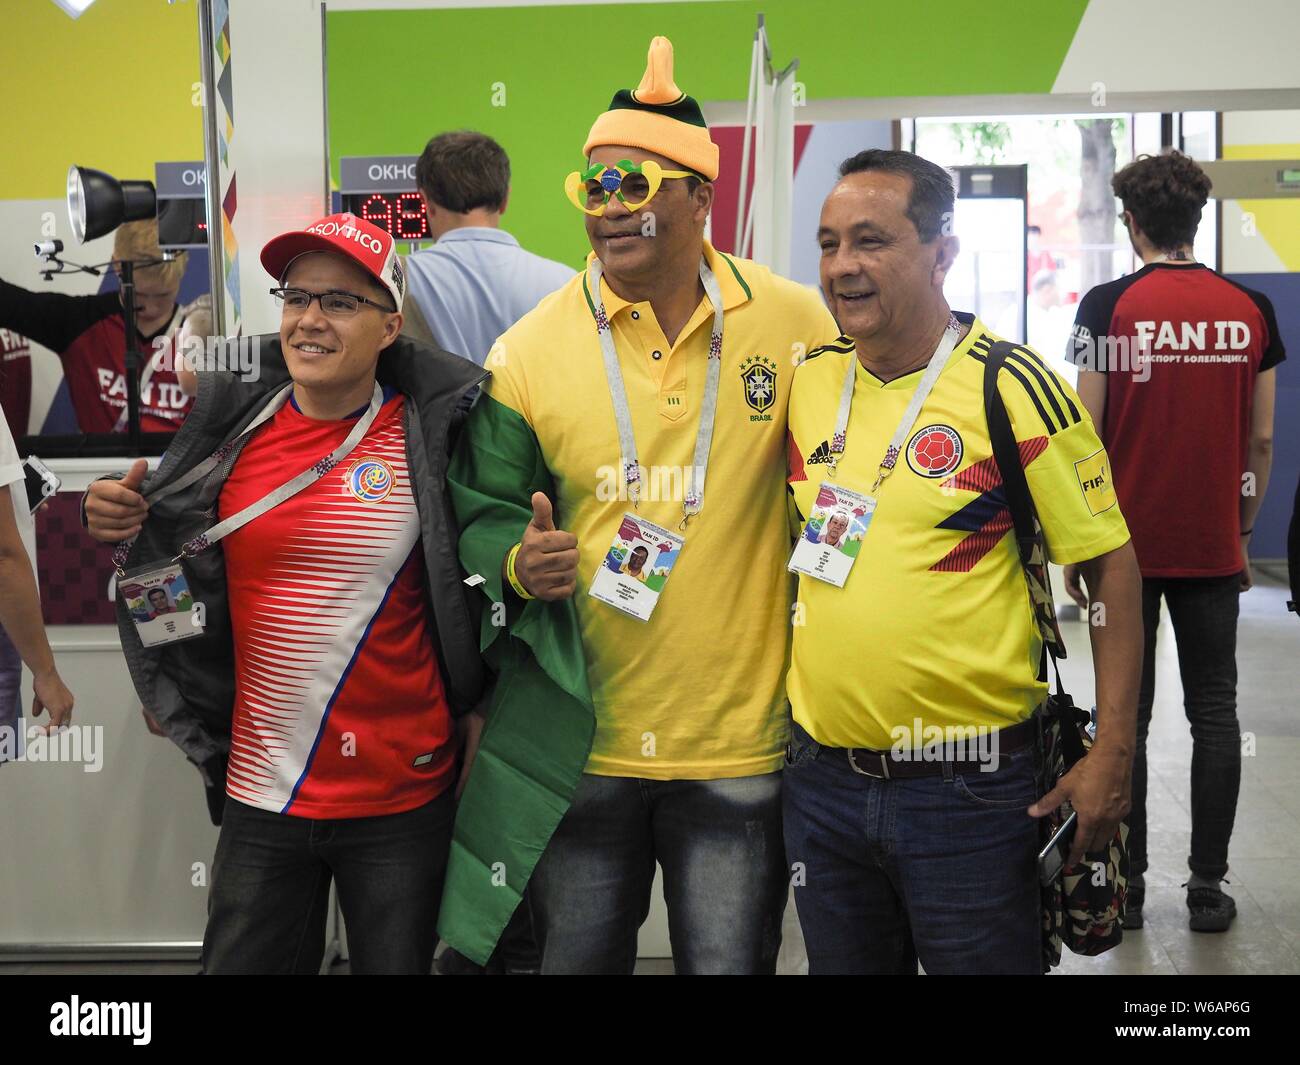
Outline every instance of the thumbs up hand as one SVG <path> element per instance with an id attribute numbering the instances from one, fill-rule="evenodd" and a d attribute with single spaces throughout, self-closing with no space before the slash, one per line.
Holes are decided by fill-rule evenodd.
<path id="1" fill-rule="evenodd" d="M 139 491 L 147 471 L 147 461 L 138 458 L 124 477 L 119 480 L 104 479 L 92 482 L 87 493 L 85 509 L 89 533 L 97 540 L 114 543 L 129 539 L 139 532 L 148 511 L 148 505 Z"/>
<path id="2" fill-rule="evenodd" d="M 572 596 L 576 588 L 579 555 L 577 538 L 573 534 L 556 529 L 551 502 L 544 493 L 536 492 L 532 497 L 533 516 L 524 528 L 515 562 L 515 575 L 524 588 L 536 598 L 549 601 L 561 600 Z"/>
<path id="3" fill-rule="evenodd" d="M 552 506 L 545 494 L 541 492 L 535 492 L 532 497 L 533 517 L 529 525 L 541 532 L 555 531 Z"/>

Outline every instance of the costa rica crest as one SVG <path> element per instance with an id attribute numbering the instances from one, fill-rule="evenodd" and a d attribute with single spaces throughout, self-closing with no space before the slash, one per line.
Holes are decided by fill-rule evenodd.
<path id="1" fill-rule="evenodd" d="M 389 496 L 395 485 L 395 476 L 392 467 L 382 459 L 370 457 L 359 459 L 352 464 L 344 475 L 344 491 L 359 501 L 371 503 L 381 502 Z"/>

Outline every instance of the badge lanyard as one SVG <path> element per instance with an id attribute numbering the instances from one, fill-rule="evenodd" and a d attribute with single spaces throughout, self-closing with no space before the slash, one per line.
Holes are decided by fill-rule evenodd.
<path id="1" fill-rule="evenodd" d="M 383 390 L 376 382 L 368 408 L 339 446 L 305 470 L 258 500 L 187 541 L 173 562 L 195 555 L 300 492 L 334 469 L 358 444 L 374 422 L 383 403 Z M 170 484 L 145 497 L 147 501 L 154 502 L 178 492 L 206 476 L 231 454 L 238 442 L 272 417 L 288 400 L 294 385 L 290 382 L 277 391 L 254 419 L 239 436 L 229 441 L 201 463 Z M 120 575 L 131 541 L 118 545 L 114 552 L 114 561 Z"/>
<path id="2" fill-rule="evenodd" d="M 723 329 L 723 304 L 719 286 L 706 260 L 702 257 L 698 275 L 715 312 L 709 349 L 704 396 L 695 446 L 692 467 L 687 471 L 681 528 L 702 509 L 703 492 L 715 422 L 720 375 Z M 593 258 L 589 271 L 589 285 L 593 300 L 597 331 L 618 431 L 624 482 L 630 500 L 636 509 L 639 497 L 640 470 L 626 390 L 608 318 L 605 311 L 600 289 L 602 266 L 599 258 Z"/>
<path id="3" fill-rule="evenodd" d="M 885 479 L 895 466 L 904 441 L 943 368 L 956 345 L 962 324 L 951 314 L 949 323 L 919 382 L 879 465 L 875 479 L 869 494 L 874 497 Z M 829 476 L 835 476 L 837 464 L 845 449 L 848 426 L 856 380 L 858 359 L 855 354 L 849 361 L 843 385 L 834 433 L 831 442 L 831 457 L 828 467 Z"/>

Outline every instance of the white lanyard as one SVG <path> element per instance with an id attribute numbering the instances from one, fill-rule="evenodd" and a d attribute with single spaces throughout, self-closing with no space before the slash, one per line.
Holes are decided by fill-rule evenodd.
<path id="1" fill-rule="evenodd" d="M 206 476 L 226 459 L 242 439 L 250 434 L 275 414 L 288 401 L 294 384 L 289 381 L 273 394 L 257 415 L 239 435 L 223 444 L 207 458 L 174 481 L 145 496 L 146 502 L 152 503 L 178 492 Z"/>
<path id="2" fill-rule="evenodd" d="M 719 286 L 706 260 L 702 256 L 698 275 L 714 310 L 714 316 L 706 374 L 705 388 L 692 465 L 686 476 L 682 527 L 702 509 L 704 486 L 715 422 L 720 375 L 723 328 L 723 304 Z M 618 431 L 624 482 L 634 509 L 639 499 L 640 469 L 626 391 L 609 321 L 605 311 L 600 289 L 603 265 L 594 257 L 588 272 L 598 336 Z"/>
<path id="3" fill-rule="evenodd" d="M 328 473 L 357 446 L 374 422 L 383 403 L 383 390 L 376 381 L 368 408 L 338 447 L 308 468 L 251 504 L 187 541 L 174 561 L 195 555 L 298 493 Z M 290 381 L 274 394 L 260 412 L 240 435 L 224 444 L 208 458 L 173 482 L 144 498 L 151 503 L 175 493 L 203 478 L 228 457 L 238 443 L 271 417 L 288 401 L 293 385 Z M 114 562 L 120 569 L 123 564 L 131 542 L 124 542 L 114 551 Z"/>
<path id="4" fill-rule="evenodd" d="M 925 372 L 917 386 L 880 463 L 870 494 L 874 496 L 885 478 L 894 468 L 905 439 L 957 342 L 962 324 L 951 315 L 948 325 L 927 365 Z M 829 474 L 834 477 L 838 462 L 845 449 L 848 425 L 856 381 L 858 359 L 855 353 L 849 361 L 842 390 L 835 429 L 831 442 L 830 451 Z"/>

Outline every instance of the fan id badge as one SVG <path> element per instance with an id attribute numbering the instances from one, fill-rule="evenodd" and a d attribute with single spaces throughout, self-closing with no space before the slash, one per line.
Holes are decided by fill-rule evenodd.
<path id="1" fill-rule="evenodd" d="M 824 481 L 820 486 L 813 506 L 788 564 L 789 570 L 841 588 L 845 585 L 877 506 L 877 499 Z"/>
<path id="2" fill-rule="evenodd" d="M 631 514 L 624 514 L 618 531 L 591 584 L 589 595 L 641 621 L 649 621 L 684 544 L 684 539 L 663 528 Z"/>
<path id="3" fill-rule="evenodd" d="M 185 574 L 178 562 L 159 565 L 118 578 L 117 587 L 144 647 L 152 647 L 203 635 L 204 628 Z"/>

